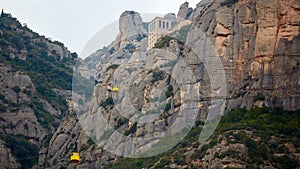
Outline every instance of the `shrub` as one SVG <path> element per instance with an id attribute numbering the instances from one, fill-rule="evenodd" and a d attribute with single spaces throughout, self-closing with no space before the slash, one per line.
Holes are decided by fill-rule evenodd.
<path id="1" fill-rule="evenodd" d="M 185 165 L 186 164 L 186 160 L 185 162 L 186 158 L 185 155 L 181 154 L 180 155 L 177 151 L 173 156 L 174 162 L 175 164 L 180 165 Z"/>
<path id="2" fill-rule="evenodd" d="M 118 119 L 117 122 L 116 126 L 114 128 L 115 130 L 122 126 L 123 125 L 128 122 L 128 119 L 122 117 Z"/>
<path id="3" fill-rule="evenodd" d="M 165 92 L 166 98 L 170 97 L 173 93 L 173 87 L 174 86 L 170 85 L 167 87 L 167 91 Z"/>
<path id="4" fill-rule="evenodd" d="M 254 98 L 254 102 L 259 101 L 257 100 L 261 100 L 261 101 L 265 100 L 265 96 L 263 94 L 259 93 L 257 93 L 257 94 Z"/>
<path id="5" fill-rule="evenodd" d="M 111 54 L 112 54 L 116 51 L 114 47 L 113 47 L 108 51 L 110 55 Z"/>
<path id="6" fill-rule="evenodd" d="M 12 88 L 16 93 L 20 93 L 21 91 L 20 87 L 19 86 L 15 86 Z"/>
<path id="7" fill-rule="evenodd" d="M 279 157 L 273 156 L 272 159 L 273 162 L 278 163 L 282 166 L 280 167 L 277 168 L 281 168 L 292 169 L 297 168 L 298 165 L 296 160 L 291 159 L 291 158 L 286 155 L 285 155 L 281 157 Z"/>
<path id="8" fill-rule="evenodd" d="M 168 47 L 169 46 L 169 42 L 173 39 L 176 39 L 170 36 L 166 35 L 167 36 L 164 36 L 157 41 L 154 46 L 154 48 L 162 48 L 166 46 Z"/>
<path id="9" fill-rule="evenodd" d="M 125 131 L 124 135 L 129 136 L 127 135 L 132 134 L 136 132 L 137 128 L 137 122 L 135 122 L 130 128 Z"/>
<path id="10" fill-rule="evenodd" d="M 131 51 L 132 53 L 134 49 L 135 51 L 136 46 L 135 48 L 135 45 L 131 44 L 127 44 L 125 47 L 125 49 Z"/>
<path id="11" fill-rule="evenodd" d="M 114 104 L 113 98 L 110 97 L 108 98 L 103 102 L 101 104 L 102 107 L 105 108 L 109 106 Z"/>
<path id="12" fill-rule="evenodd" d="M 153 83 L 160 80 L 163 80 L 164 76 L 164 72 L 162 71 L 154 71 L 152 75 L 152 78 L 151 83 Z"/>
<path id="13" fill-rule="evenodd" d="M 206 153 L 206 152 L 208 149 L 208 145 L 206 144 L 207 145 L 203 145 L 200 150 L 198 148 L 197 151 L 192 154 L 191 159 L 199 159 L 203 158 Z"/>
<path id="14" fill-rule="evenodd" d="M 167 103 L 165 106 L 164 112 L 165 111 L 169 111 L 171 108 L 171 103 Z"/>
<path id="15" fill-rule="evenodd" d="M 0 111 L 1 113 L 6 111 L 7 110 L 7 106 L 6 106 L 2 104 L 0 104 Z"/>
<path id="16" fill-rule="evenodd" d="M 145 39 L 146 35 L 141 35 L 139 34 L 136 38 L 136 39 L 139 43 L 144 37 Z"/>
<path id="17" fill-rule="evenodd" d="M 31 96 L 32 94 L 32 92 L 30 90 L 26 89 L 23 91 L 26 95 Z"/>
<path id="18" fill-rule="evenodd" d="M 212 148 L 217 145 L 218 141 L 216 139 L 212 139 L 209 143 L 209 148 Z"/>
<path id="19" fill-rule="evenodd" d="M 21 169 L 25 169 L 30 168 L 34 165 L 37 164 L 39 156 L 39 150 L 37 146 L 28 142 L 25 137 L 26 136 L 20 135 L 15 136 L 11 135 L 4 135 L 6 136 L 1 135 L 0 137 L 5 141 L 6 145 L 6 146 L 10 148 L 12 153 L 14 157 L 16 157 L 18 162 L 21 163 Z"/>
<path id="20" fill-rule="evenodd" d="M 117 64 L 112 64 L 114 65 L 111 65 L 105 70 L 108 71 L 112 69 L 114 70 L 118 68 L 120 66 Z"/>
<path id="21" fill-rule="evenodd" d="M 160 161 L 154 168 L 155 169 L 159 169 L 164 168 L 164 166 L 171 164 L 171 160 L 169 158 L 165 157 L 163 157 Z"/>
<path id="22" fill-rule="evenodd" d="M 222 1 L 220 5 L 222 6 L 226 6 L 225 5 L 228 7 L 229 7 L 233 5 L 239 1 L 240 0 L 225 0 L 223 3 Z"/>

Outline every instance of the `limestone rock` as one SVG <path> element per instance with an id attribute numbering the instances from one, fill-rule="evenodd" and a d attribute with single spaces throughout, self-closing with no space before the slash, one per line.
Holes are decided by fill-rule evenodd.
<path id="1" fill-rule="evenodd" d="M 142 145 L 142 140 L 135 141 L 135 150 L 125 144 L 128 138 L 121 138 L 115 132 L 109 136 L 108 142 L 101 142 L 99 146 L 105 145 L 113 148 L 118 153 L 122 155 L 140 152 L 155 145 L 161 139 L 153 138 L 175 123 L 173 116 L 177 116 L 183 124 L 194 120 L 188 117 L 184 119 L 178 112 L 192 101 L 197 103 L 187 111 L 192 114 L 193 109 L 199 111 L 198 119 L 205 120 L 213 117 L 207 114 L 207 110 L 211 105 L 210 101 L 213 95 L 223 90 L 221 86 L 210 87 L 212 81 L 220 85 L 218 79 L 210 79 L 207 71 L 204 66 L 209 55 L 220 58 L 227 81 L 227 111 L 241 107 L 250 108 L 254 106 L 281 106 L 287 110 L 299 109 L 300 96 L 299 59 L 299 3 L 295 1 L 284 1 L 275 0 L 269 1 L 241 0 L 231 5 L 221 5 L 222 0 L 202 0 L 197 6 L 193 13 L 186 2 L 181 6 L 177 16 L 178 20 L 193 19 L 193 28 L 201 29 L 188 34 L 186 47 L 182 47 L 178 44 L 172 44 L 162 49 L 153 49 L 147 53 L 130 51 L 121 47 L 134 42 L 130 35 L 145 33 L 140 27 L 141 20 L 137 13 L 128 11 L 121 15 L 120 26 L 120 47 L 109 53 L 103 53 L 100 62 L 97 74 L 99 83 L 95 86 L 89 113 L 84 114 L 81 118 L 90 119 L 92 123 L 87 120 L 84 124 L 88 132 L 95 132 L 95 138 L 100 139 L 108 130 L 110 125 L 119 132 L 129 131 L 136 121 L 146 119 L 149 109 L 154 108 L 151 104 L 151 91 L 156 88 L 165 89 L 171 84 L 173 88 L 172 95 L 165 100 L 170 104 L 170 108 L 150 123 L 137 123 L 135 131 L 126 134 L 131 137 L 145 137 L 146 144 Z M 223 135 L 216 139 L 221 141 L 208 149 L 203 158 L 192 161 L 198 168 L 246 168 L 247 162 L 241 159 L 248 157 L 249 147 L 241 143 L 229 143 Z M 66 123 L 62 125 L 51 141 L 51 149 L 50 154 L 53 162 L 60 157 L 67 157 L 63 153 L 58 151 L 59 147 L 70 147 L 71 142 L 75 144 L 73 140 L 65 133 Z M 104 153 L 103 161 L 110 163 L 116 158 L 108 153 Z M 186 148 L 185 156 L 189 156 L 202 147 Z M 194 75 L 181 78 L 187 65 Z M 168 82 L 167 75 L 158 76 L 158 68 L 172 75 Z M 112 93 L 112 87 L 117 83 L 121 89 L 118 93 Z M 198 41 L 203 42 L 208 40 L 212 47 L 197 45 Z M 93 152 L 92 145 L 84 152 L 89 158 Z M 104 102 L 111 99 L 115 100 L 113 104 L 103 107 Z M 81 143 L 85 142 L 82 135 L 76 135 L 77 140 Z M 185 48 L 178 51 L 179 55 L 167 55 L 167 53 L 176 53 L 176 48 Z M 245 131 L 250 139 L 257 140 L 249 131 Z M 181 59 L 188 65 L 172 63 Z M 295 151 L 291 145 L 287 144 L 289 151 Z M 191 85 L 195 88 L 195 92 L 189 91 Z M 255 99 L 259 94 L 264 96 L 259 100 Z M 180 130 L 180 124 L 171 131 Z M 87 161 L 82 164 L 82 167 L 88 167 Z M 119 65 L 112 70 L 111 65 Z M 153 79 L 154 71 L 158 79 Z M 93 161 L 88 166 L 97 165 Z M 99 114 L 103 121 L 96 118 Z M 190 86 L 182 87 L 182 85 L 189 84 Z M 192 97 L 196 94 L 200 97 Z M 235 155 L 242 158 L 234 158 Z M 214 62 L 209 63 L 214 66 Z"/>
<path id="2" fill-rule="evenodd" d="M 80 125 L 76 119 L 72 117 L 65 119 L 58 128 L 56 132 L 54 134 L 49 143 L 49 145 L 46 158 L 48 158 L 49 167 L 50 166 L 62 166 L 60 165 L 67 166 L 69 163 L 69 156 L 71 152 L 75 151 L 79 151 L 80 147 L 80 142 L 79 135 L 83 133 L 80 132 Z"/>
<path id="3" fill-rule="evenodd" d="M 50 52 L 49 51 L 49 55 L 58 55 L 62 61 L 63 58 L 66 58 L 71 57 L 70 50 L 69 52 L 66 48 L 54 43 L 52 43 L 46 42 L 47 45 Z"/>
<path id="4" fill-rule="evenodd" d="M 184 21 L 182 20 L 187 20 L 192 14 L 193 13 L 193 9 L 191 8 L 189 8 L 189 4 L 190 3 L 186 2 L 182 4 L 179 9 L 177 16 L 177 22 Z"/>
<path id="5" fill-rule="evenodd" d="M 120 34 L 119 34 L 117 39 L 117 43 L 120 43 L 120 48 L 125 47 L 126 43 L 127 45 L 126 41 L 132 42 L 132 41 L 136 40 L 137 37 L 144 37 L 147 33 L 143 26 L 142 19 L 139 13 L 132 11 L 126 11 L 122 13 L 119 20 L 119 26 Z"/>
<path id="6" fill-rule="evenodd" d="M 192 20 L 196 20 L 196 18 L 202 13 L 200 12 L 204 12 L 204 10 L 214 1 L 212 0 L 201 0 L 196 6 L 196 8 L 194 10 L 193 15 L 190 16 L 191 21 Z"/>
<path id="7" fill-rule="evenodd" d="M 222 61 L 226 74 L 229 99 L 238 99 L 234 96 L 240 95 L 241 105 L 250 108 L 255 104 L 253 101 L 255 95 L 261 93 L 266 97 L 264 103 L 271 106 L 274 105 L 283 107 L 288 110 L 295 110 L 300 108 L 296 103 L 300 102 L 299 93 L 299 77 L 300 73 L 297 68 L 299 64 L 299 53 L 296 46 L 299 46 L 299 10 L 295 2 L 286 2 L 276 0 L 268 1 L 261 0 L 259 1 L 240 1 L 231 6 L 219 5 L 223 1 L 219 0 L 209 5 L 209 8 L 200 8 L 201 3 L 204 7 L 204 3 L 209 1 L 201 1 L 198 5 L 202 15 L 194 18 L 197 25 L 210 39 L 214 45 L 215 49 Z M 242 92 L 246 94 L 241 96 Z M 197 36 L 196 34 L 189 37 Z M 287 74 L 291 76 L 284 76 Z"/>

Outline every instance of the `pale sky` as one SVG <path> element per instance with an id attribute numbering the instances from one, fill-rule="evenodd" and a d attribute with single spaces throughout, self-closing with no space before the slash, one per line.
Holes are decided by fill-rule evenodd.
<path id="1" fill-rule="evenodd" d="M 0 0 L 0 9 L 4 9 L 5 12 L 10 13 L 22 23 L 26 23 L 32 30 L 47 37 L 51 37 L 52 40 L 57 40 L 62 42 L 73 52 L 80 54 L 87 43 L 95 34 L 113 22 L 117 21 L 122 12 L 126 10 L 133 10 L 142 14 L 145 13 L 158 13 L 160 14 L 173 13 L 177 14 L 179 8 L 181 4 L 187 1 L 190 5 L 188 6 L 195 8 L 196 4 L 200 2 L 200 0 L 104 0 L 29 0 Z"/>

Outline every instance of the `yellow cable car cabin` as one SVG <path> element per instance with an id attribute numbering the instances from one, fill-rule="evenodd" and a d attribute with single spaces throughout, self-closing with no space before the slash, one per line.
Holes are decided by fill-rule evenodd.
<path id="1" fill-rule="evenodd" d="M 70 158 L 70 162 L 75 163 L 81 162 L 80 161 L 80 156 L 79 152 L 72 152 Z"/>
<path id="2" fill-rule="evenodd" d="M 112 89 L 113 92 L 119 92 L 120 88 L 118 86 L 114 86 Z"/>

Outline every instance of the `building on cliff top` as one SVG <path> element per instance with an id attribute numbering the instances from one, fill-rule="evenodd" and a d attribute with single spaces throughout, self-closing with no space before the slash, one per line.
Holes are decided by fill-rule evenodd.
<path id="1" fill-rule="evenodd" d="M 184 20 L 177 23 L 172 21 L 172 20 L 166 18 L 156 17 L 149 23 L 148 28 L 148 49 L 154 48 L 155 44 L 160 37 L 164 35 L 170 34 L 181 29 L 184 26 L 192 23 L 192 21 L 188 20 Z"/>
<path id="2" fill-rule="evenodd" d="M 148 28 L 148 49 L 149 49 L 153 48 L 156 42 L 160 37 L 163 34 L 165 34 L 171 29 L 172 25 L 172 21 L 164 18 L 158 17 L 156 17 L 149 23 Z"/>

